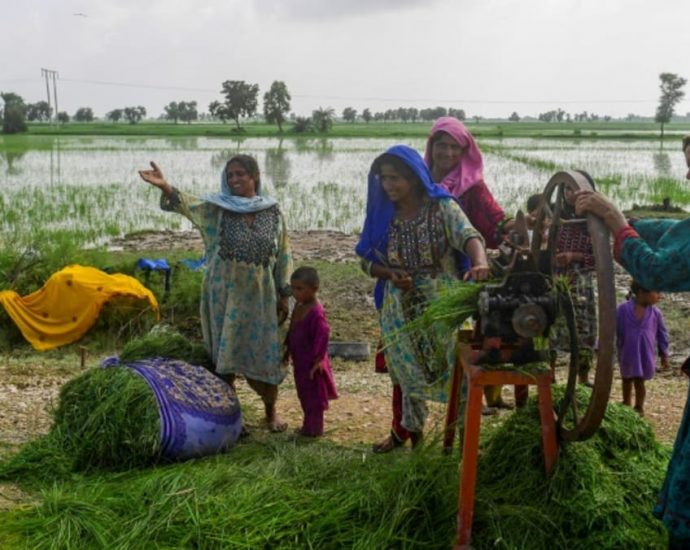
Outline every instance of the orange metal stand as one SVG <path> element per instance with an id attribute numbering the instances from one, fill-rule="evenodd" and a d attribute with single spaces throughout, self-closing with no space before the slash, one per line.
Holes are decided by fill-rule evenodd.
<path id="1" fill-rule="evenodd" d="M 471 360 L 476 358 L 478 352 L 466 344 L 461 344 L 459 350 L 459 359 L 455 366 L 452 379 L 451 394 L 447 411 L 444 450 L 448 453 L 452 448 L 459 405 L 459 399 L 463 372 L 468 386 L 467 401 L 464 425 L 464 438 L 462 450 L 462 470 L 460 479 L 457 524 L 457 537 L 455 549 L 469 548 L 471 534 L 476 483 L 479 439 L 483 389 L 484 385 L 536 385 L 538 392 L 543 451 L 546 475 L 550 475 L 556 462 L 558 449 L 557 443 L 555 417 L 552 402 L 551 390 L 552 376 L 550 372 L 532 375 L 512 370 L 486 370 L 473 364 Z"/>

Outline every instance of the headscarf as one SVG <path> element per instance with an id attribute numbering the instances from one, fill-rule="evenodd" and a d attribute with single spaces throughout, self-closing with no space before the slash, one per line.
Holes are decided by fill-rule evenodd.
<path id="1" fill-rule="evenodd" d="M 379 176 L 375 173 L 376 161 L 373 162 L 368 177 L 368 191 L 366 213 L 363 229 L 358 243 L 355 248 L 356 253 L 366 260 L 378 263 L 385 263 L 387 255 L 388 232 L 389 226 L 395 215 L 395 208 L 382 187 Z M 399 158 L 412 170 L 419 179 L 427 196 L 433 199 L 452 198 L 446 189 L 434 183 L 428 168 L 424 161 L 417 151 L 405 145 L 397 145 L 388 149 L 385 153 Z M 377 309 L 381 307 L 383 296 L 383 281 L 378 279 L 375 290 L 375 300 Z"/>
<path id="2" fill-rule="evenodd" d="M 443 179 L 439 184 L 450 192 L 452 196 L 459 198 L 476 184 L 483 181 L 483 159 L 475 139 L 462 122 L 453 117 L 440 117 L 431 128 L 427 141 L 424 159 L 428 166 L 432 167 L 432 138 L 439 132 L 444 132 L 451 136 L 459 145 L 465 149 L 457 164 Z"/>
<path id="3" fill-rule="evenodd" d="M 214 204 L 226 210 L 241 214 L 255 213 L 269 208 L 277 204 L 276 199 L 261 195 L 261 190 L 260 181 L 255 181 L 256 185 L 256 195 L 250 198 L 234 195 L 229 186 L 227 180 L 227 164 L 221 172 L 220 193 L 207 194 L 201 198 L 205 201 Z"/>

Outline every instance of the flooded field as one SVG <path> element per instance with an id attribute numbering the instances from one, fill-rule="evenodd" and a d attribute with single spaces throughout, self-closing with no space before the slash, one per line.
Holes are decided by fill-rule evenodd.
<path id="1" fill-rule="evenodd" d="M 82 243 L 95 243 L 133 231 L 164 228 L 187 229 L 190 225 L 179 216 L 158 210 L 158 192 L 140 180 L 136 170 L 146 168 L 150 160 L 156 161 L 174 186 L 196 195 L 217 191 L 224 162 L 233 154 L 246 153 L 258 157 L 265 192 L 278 199 L 291 229 L 333 229 L 354 233 L 361 227 L 366 199 L 366 176 L 372 160 L 394 142 L 387 138 L 337 138 L 305 139 L 249 138 L 67 137 L 33 136 L 23 139 L 21 147 L 7 138 L 0 138 L 0 210 L 4 239 L 24 240 L 31 235 L 65 234 Z M 601 189 L 625 208 L 635 203 L 659 202 L 664 196 L 681 206 L 690 205 L 690 188 L 684 177 L 687 170 L 679 147 L 646 140 L 543 140 L 519 138 L 483 140 L 480 144 L 485 152 L 485 179 L 498 200 L 510 212 L 522 207 L 528 195 L 543 189 L 550 176 L 559 169 L 585 169 L 593 175 Z M 424 139 L 415 138 L 403 141 L 423 152 Z"/>

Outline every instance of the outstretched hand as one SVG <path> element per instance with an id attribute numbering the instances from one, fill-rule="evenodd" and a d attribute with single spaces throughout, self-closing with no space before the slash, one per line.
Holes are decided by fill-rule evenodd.
<path id="1" fill-rule="evenodd" d="M 587 190 L 581 190 L 576 192 L 576 201 L 575 205 L 576 213 L 580 215 L 591 213 L 602 219 L 610 231 L 615 234 L 616 232 L 627 224 L 625 217 L 615 205 L 615 204 L 599 192 Z"/>
<path id="2" fill-rule="evenodd" d="M 161 170 L 155 162 L 151 161 L 150 163 L 152 168 L 151 170 L 141 170 L 138 172 L 141 178 L 148 183 L 158 188 L 165 193 L 168 194 L 173 190 L 165 178 Z"/>

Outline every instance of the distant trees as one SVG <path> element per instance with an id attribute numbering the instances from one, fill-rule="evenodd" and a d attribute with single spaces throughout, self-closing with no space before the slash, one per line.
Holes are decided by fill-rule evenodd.
<path id="1" fill-rule="evenodd" d="M 517 112 L 513 111 L 509 118 L 509 121 L 514 122 L 518 122 L 520 121 L 520 117 Z"/>
<path id="2" fill-rule="evenodd" d="M 146 111 L 145 107 L 141 106 L 131 107 L 126 107 L 122 110 L 122 114 L 127 121 L 131 124 L 135 124 L 142 120 L 146 115 Z"/>
<path id="3" fill-rule="evenodd" d="M 310 117 L 296 117 L 293 124 L 292 131 L 296 133 L 305 133 L 312 132 L 314 128 L 312 121 Z"/>
<path id="4" fill-rule="evenodd" d="M 264 103 L 263 107 L 265 120 L 270 123 L 274 123 L 278 125 L 279 132 L 282 132 L 282 125 L 286 120 L 286 116 L 290 110 L 290 102 L 291 98 L 286 85 L 283 81 L 274 81 L 271 86 L 268 92 L 265 93 L 263 99 Z"/>
<path id="5" fill-rule="evenodd" d="M 212 117 L 216 119 L 220 119 L 223 124 L 231 118 L 229 113 L 225 105 L 217 101 L 212 101 L 208 107 L 209 113 Z"/>
<path id="6" fill-rule="evenodd" d="M 197 101 L 180 101 L 178 102 L 171 102 L 166 106 L 164 108 L 165 114 L 165 118 L 169 120 L 173 120 L 176 125 L 179 119 L 189 124 L 192 120 L 198 120 Z"/>
<path id="7" fill-rule="evenodd" d="M 74 116 L 74 120 L 80 122 L 93 122 L 94 118 L 93 110 L 89 107 L 81 107 L 75 112 Z"/>
<path id="8" fill-rule="evenodd" d="M 25 119 L 26 113 L 26 106 L 22 97 L 12 92 L 5 92 L 0 94 L 4 104 L 2 111 L 2 132 L 8 134 L 23 132 L 27 130 Z"/>
<path id="9" fill-rule="evenodd" d="M 312 112 L 312 121 L 316 130 L 322 133 L 326 133 L 332 128 L 335 112 L 333 108 L 329 107 L 325 108 L 320 107 Z"/>
<path id="10" fill-rule="evenodd" d="M 41 122 L 46 122 L 50 121 L 52 114 L 52 109 L 47 101 L 37 101 L 39 102 L 28 104 L 26 107 L 26 117 L 28 121 L 32 122 L 36 121 Z"/>
<path id="11" fill-rule="evenodd" d="M 448 111 L 448 116 L 450 116 L 462 121 L 466 120 L 466 114 L 464 110 L 462 109 L 458 109 L 450 108 Z"/>
<path id="12" fill-rule="evenodd" d="M 366 122 L 364 123 L 369 123 L 372 119 L 373 117 L 371 112 L 369 108 L 365 108 L 362 112 L 362 119 Z"/>
<path id="13" fill-rule="evenodd" d="M 245 117 L 252 116 L 256 113 L 258 100 L 257 99 L 259 88 L 258 84 L 249 84 L 244 81 L 231 81 L 229 80 L 222 83 L 222 88 L 221 92 L 225 97 L 224 107 L 225 109 L 224 113 L 228 119 L 235 120 L 238 130 L 241 129 L 239 122 L 240 117 Z"/>
<path id="14" fill-rule="evenodd" d="M 346 122 L 354 123 L 356 119 L 357 114 L 357 110 L 351 107 L 346 107 L 342 112 L 342 116 L 343 120 L 348 121 Z"/>
<path id="15" fill-rule="evenodd" d="M 70 118 L 69 114 L 64 111 L 60 111 L 62 112 L 58 112 L 57 117 L 58 122 L 62 124 L 69 122 Z"/>
<path id="16" fill-rule="evenodd" d="M 661 94 L 654 121 L 661 124 L 661 136 L 663 139 L 664 133 L 664 124 L 670 122 L 672 116 L 676 105 L 681 101 L 685 94 L 682 89 L 687 82 L 687 80 L 673 73 L 661 73 L 659 77 L 661 82 L 660 85 Z"/>
<path id="17" fill-rule="evenodd" d="M 106 118 L 107 119 L 113 122 L 118 122 L 122 119 L 123 115 L 123 110 L 121 109 L 115 109 L 105 114 Z"/>

